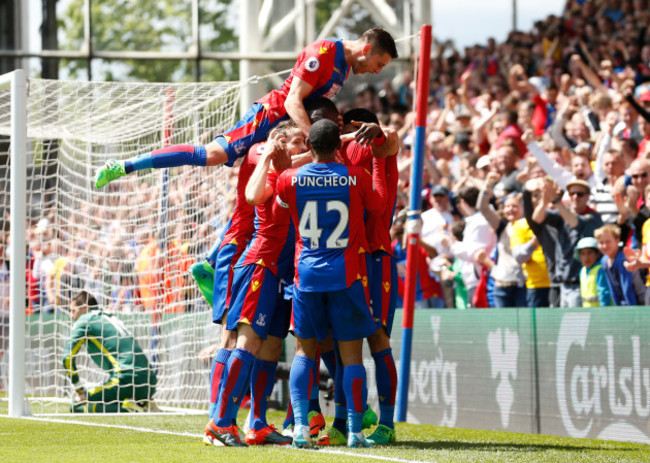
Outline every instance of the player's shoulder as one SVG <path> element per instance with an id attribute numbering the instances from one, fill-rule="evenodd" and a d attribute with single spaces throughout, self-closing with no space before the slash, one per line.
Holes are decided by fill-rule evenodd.
<path id="1" fill-rule="evenodd" d="M 299 167 L 298 167 L 286 169 L 277 174 L 278 182 L 284 181 L 285 179 L 289 179 L 297 175 L 300 169 Z"/>
<path id="2" fill-rule="evenodd" d="M 248 153 L 247 153 L 245 162 L 255 165 L 258 163 L 261 157 L 265 150 L 266 142 L 262 142 L 254 144 L 250 147 Z"/>
<path id="3" fill-rule="evenodd" d="M 365 167 L 360 165 L 350 165 L 346 166 L 348 170 L 348 175 L 358 175 L 362 177 L 372 177 L 372 172 Z"/>
<path id="4" fill-rule="evenodd" d="M 305 47 L 304 51 L 308 53 L 312 53 L 325 54 L 332 51 L 335 51 L 337 47 L 337 42 L 340 42 L 340 40 L 326 38 L 314 42 L 310 44 Z"/>

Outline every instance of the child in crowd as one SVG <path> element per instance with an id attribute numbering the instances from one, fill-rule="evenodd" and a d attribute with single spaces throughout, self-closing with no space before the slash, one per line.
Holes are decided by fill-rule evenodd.
<path id="1" fill-rule="evenodd" d="M 601 262 L 602 267 L 605 272 L 609 286 L 611 297 L 613 304 L 617 306 L 624 305 L 630 306 L 637 305 L 639 301 L 644 301 L 640 297 L 644 292 L 643 283 L 638 271 L 630 272 L 624 267 L 625 257 L 623 251 L 619 245 L 621 234 L 620 229 L 617 225 L 607 224 L 595 230 L 594 235 L 597 241 L 598 248 L 603 255 Z"/>
<path id="2" fill-rule="evenodd" d="M 582 307 L 591 307 L 608 306 L 612 305 L 609 286 L 605 272 L 602 267 L 601 261 L 601 255 L 598 249 L 598 243 L 596 239 L 592 237 L 584 237 L 577 242 L 576 249 L 576 255 L 583 265 L 580 272 L 580 286 L 582 302 Z"/>

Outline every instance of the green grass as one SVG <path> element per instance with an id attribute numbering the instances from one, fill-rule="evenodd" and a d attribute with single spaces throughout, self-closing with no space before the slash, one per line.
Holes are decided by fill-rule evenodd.
<path id="1" fill-rule="evenodd" d="M 7 403 L 0 400 L 0 462 L 85 462 L 106 461 L 135 463 L 140 462 L 234 462 L 259 463 L 356 462 L 381 461 L 383 457 L 397 461 L 456 462 L 650 462 L 650 445 L 490 431 L 449 428 L 427 425 L 397 424 L 398 443 L 388 447 L 358 450 L 336 447 L 330 450 L 346 453 L 336 454 L 323 451 L 296 451 L 286 448 L 253 447 L 241 449 L 205 446 L 201 443 L 200 436 L 207 419 L 204 415 L 174 416 L 119 415 L 60 415 L 56 420 L 84 422 L 104 425 L 123 426 L 191 435 L 164 434 L 101 426 L 89 426 L 71 423 L 48 422 L 46 418 L 34 420 L 7 418 Z M 270 420 L 279 425 L 284 417 L 284 412 L 269 412 Z M 242 412 L 239 418 L 241 423 L 245 417 Z"/>

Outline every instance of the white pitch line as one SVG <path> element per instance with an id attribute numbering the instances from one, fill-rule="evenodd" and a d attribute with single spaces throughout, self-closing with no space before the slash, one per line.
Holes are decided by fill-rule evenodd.
<path id="1" fill-rule="evenodd" d="M 41 421 L 68 424 L 74 424 L 95 427 L 101 427 L 122 429 L 140 432 L 147 432 L 151 433 L 173 435 L 197 438 L 201 438 L 201 435 L 190 433 L 184 433 L 153 429 L 121 425 L 94 423 L 83 421 L 34 417 L 22 417 L 21 419 L 36 421 Z"/>
<path id="2" fill-rule="evenodd" d="M 130 426 L 109 424 L 97 423 L 82 421 L 36 417 L 23 417 L 20 419 L 35 421 L 41 421 L 68 424 L 74 424 L 93 427 L 100 427 L 121 429 L 139 432 L 145 432 L 159 434 L 173 435 L 200 439 L 202 436 L 197 434 L 177 432 Z M 351 456 L 357 458 L 369 459 L 383 461 L 387 461 L 399 463 L 431 463 L 418 460 L 410 460 L 392 457 L 377 455 L 372 455 L 328 449 L 324 448 L 320 448 L 316 450 L 309 450 L 305 449 L 304 451 L 310 452 L 325 453 L 329 454 Z M 6 416 L 0 415 L 0 418 Z"/>
<path id="3" fill-rule="evenodd" d="M 427 462 L 416 460 L 410 460 L 392 457 L 383 456 L 379 455 L 373 455 L 363 454 L 352 452 L 341 451 L 322 448 L 320 448 L 315 452 L 322 453 L 326 453 L 330 454 L 339 455 L 351 456 L 357 458 L 370 459 L 384 461 L 388 461 L 400 463 L 436 463 L 434 462 Z"/>

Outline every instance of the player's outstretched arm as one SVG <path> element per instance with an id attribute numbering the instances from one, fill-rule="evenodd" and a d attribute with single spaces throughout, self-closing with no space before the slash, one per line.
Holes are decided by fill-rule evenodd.
<path id="1" fill-rule="evenodd" d="M 298 77 L 294 76 L 291 86 L 284 105 L 288 115 L 303 133 L 307 137 L 308 137 L 311 124 L 310 120 L 305 110 L 303 102 L 312 92 L 314 87 Z"/>

